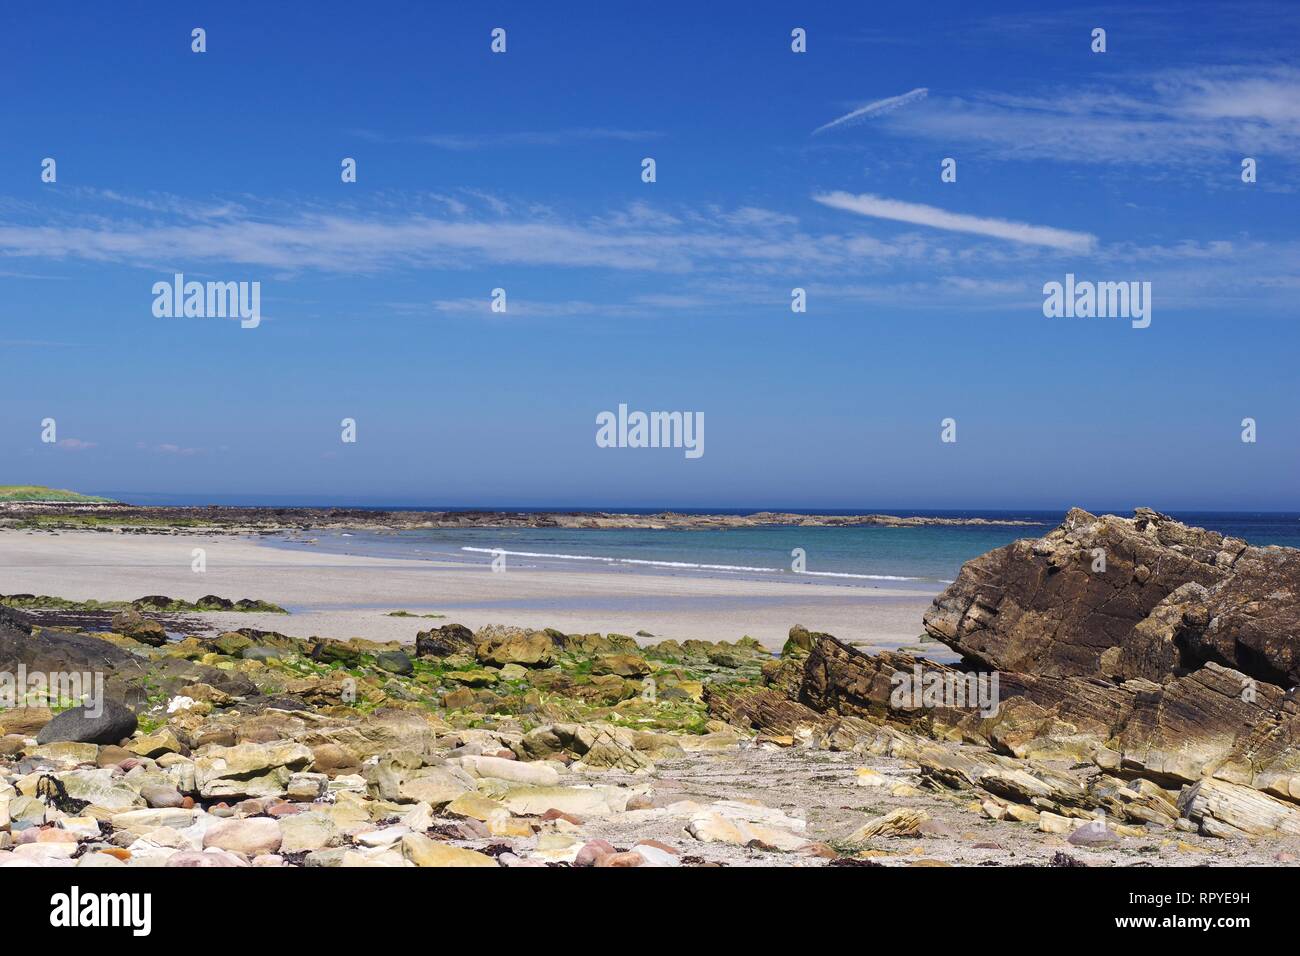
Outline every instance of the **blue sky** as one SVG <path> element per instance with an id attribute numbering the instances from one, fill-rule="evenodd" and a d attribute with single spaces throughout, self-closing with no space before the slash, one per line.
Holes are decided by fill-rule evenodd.
<path id="1" fill-rule="evenodd" d="M 943 3 L 884 8 L 861 4 L 311 4 L 310 15 L 266 4 L 125 2 L 4 13 L 0 63 L 8 95 L 0 164 L 0 483 L 35 483 L 144 498 L 476 505 L 875 508 L 1050 508 L 1070 506 L 1300 510 L 1296 387 L 1300 122 L 1300 13 L 1294 4 L 1099 6 Z M 707 453 L 596 447 L 596 414 L 618 407 L 704 412 Z M 261 282 L 263 323 L 153 316 L 151 286 L 179 271 L 196 280 Z M 1042 286 L 1069 273 L 1095 281 L 1151 281 L 1153 320 L 1044 318 Z M 358 182 L 340 182 L 341 158 L 357 159 Z M 807 289 L 807 313 L 790 312 L 791 288 Z M 1258 182 L 1241 183 L 1240 161 L 1257 159 Z M 489 51 L 492 28 L 507 30 L 507 53 Z M 40 442 L 42 419 L 57 420 L 58 443 Z M 207 53 L 190 52 L 192 28 L 207 30 Z M 340 442 L 342 418 L 357 420 L 357 443 Z M 957 182 L 940 182 L 942 158 L 957 159 Z M 507 289 L 507 313 L 488 310 L 495 287 Z M 790 51 L 792 28 L 807 30 L 807 53 Z M 1258 442 L 1240 441 L 1243 417 L 1257 420 Z M 1107 30 L 1107 52 L 1090 52 L 1092 28 Z M 40 182 L 42 158 L 57 160 L 57 182 Z M 945 417 L 957 419 L 957 443 L 939 441 Z M 642 158 L 656 159 L 657 182 L 641 182 Z M 857 119 L 815 130 L 881 100 Z"/>

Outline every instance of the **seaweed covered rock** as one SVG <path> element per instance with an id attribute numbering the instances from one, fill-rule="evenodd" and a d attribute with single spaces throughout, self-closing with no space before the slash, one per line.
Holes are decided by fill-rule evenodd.
<path id="1" fill-rule="evenodd" d="M 167 634 L 162 624 L 145 616 L 133 608 L 127 608 L 112 616 L 111 625 L 114 631 L 141 643 L 156 647 L 164 645 L 167 641 Z"/>
<path id="2" fill-rule="evenodd" d="M 415 645 L 417 657 L 448 657 L 459 654 L 472 652 L 475 643 L 473 632 L 468 628 L 459 624 L 448 624 L 441 627 L 417 633 Z"/>

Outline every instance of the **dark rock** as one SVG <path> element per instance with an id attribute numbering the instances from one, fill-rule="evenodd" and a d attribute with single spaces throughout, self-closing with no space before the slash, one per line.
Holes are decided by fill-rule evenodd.
<path id="1" fill-rule="evenodd" d="M 394 674 L 403 675 L 411 674 L 414 669 L 412 661 L 406 653 L 397 650 L 379 652 L 376 656 L 376 664 L 379 668 Z"/>
<path id="2" fill-rule="evenodd" d="M 127 608 L 112 616 L 111 625 L 113 631 L 150 646 L 160 647 L 167 643 L 167 635 L 163 625 L 156 621 L 147 618 L 134 608 Z"/>
<path id="3" fill-rule="evenodd" d="M 140 682 L 146 672 L 146 664 L 135 654 L 100 638 L 63 631 L 36 627 L 29 616 L 19 611 L 0 606 L 0 671 L 16 673 L 21 665 L 28 673 L 65 674 L 73 673 L 103 675 L 105 695 L 133 706 L 143 706 L 145 694 Z"/>
<path id="4" fill-rule="evenodd" d="M 347 642 L 331 640 L 317 640 L 310 648 L 309 655 L 312 660 L 324 663 L 340 663 L 346 666 L 354 666 L 358 661 L 362 652 L 358 647 Z"/>
<path id="5" fill-rule="evenodd" d="M 234 602 L 233 606 L 233 610 L 243 612 L 282 613 L 288 613 L 284 608 L 271 602 L 245 598 Z"/>
<path id="6" fill-rule="evenodd" d="M 260 702 L 263 708 L 291 711 L 298 711 L 313 710 L 301 698 L 283 695 L 278 695 L 264 698 Z"/>
<path id="7" fill-rule="evenodd" d="M 212 645 L 219 653 L 229 656 L 238 656 L 246 649 L 254 645 L 254 640 L 238 632 L 224 632 L 212 641 Z"/>
<path id="8" fill-rule="evenodd" d="M 418 633 L 416 639 L 416 656 L 446 657 L 461 653 L 472 653 L 475 645 L 474 635 L 469 628 L 459 624 L 448 624 L 441 627 Z"/>
<path id="9" fill-rule="evenodd" d="M 128 708 L 115 701 L 107 699 L 97 703 L 98 716 L 92 716 L 91 710 L 84 706 L 72 708 L 59 714 L 41 729 L 36 738 L 39 744 L 67 741 L 102 744 L 116 744 L 134 733 L 137 726 L 136 714 Z"/>

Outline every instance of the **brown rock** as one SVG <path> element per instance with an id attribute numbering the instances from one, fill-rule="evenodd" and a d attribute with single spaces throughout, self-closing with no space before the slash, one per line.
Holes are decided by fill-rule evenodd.
<path id="1" fill-rule="evenodd" d="M 630 851 L 610 854 L 600 858 L 595 865 L 599 867 L 608 867 L 621 868 L 638 867 L 645 864 L 645 858 L 635 851 Z"/>
<path id="2" fill-rule="evenodd" d="M 53 718 L 53 713 L 48 707 L 20 707 L 0 712 L 0 727 L 6 735 L 16 735 L 22 737 L 35 737 L 38 731 Z"/>
<path id="3" fill-rule="evenodd" d="M 467 627 L 457 624 L 448 624 L 441 627 L 417 633 L 415 646 L 417 656 L 445 657 L 463 653 L 472 653 L 475 645 L 474 635 Z"/>
<path id="4" fill-rule="evenodd" d="M 574 861 L 574 866 L 585 867 L 596 866 L 600 865 L 602 860 L 617 853 L 616 847 L 603 840 L 592 840 L 585 844 L 580 849 Z"/>
<path id="5" fill-rule="evenodd" d="M 1021 540 L 968 562 L 955 582 L 937 600 L 925 617 L 927 633 L 987 667 L 1045 675 L 1140 677 L 1160 683 L 1211 660 L 1228 665 L 1256 679 L 1288 687 L 1300 682 L 1300 550 L 1274 547 L 1258 548 L 1214 532 L 1189 527 L 1149 509 L 1138 509 L 1132 518 L 1098 517 L 1074 508 L 1060 526 L 1039 540 Z"/>
<path id="6" fill-rule="evenodd" d="M 147 618 L 134 608 L 126 608 L 113 616 L 111 623 L 113 631 L 139 642 L 156 647 L 160 647 L 167 643 L 167 636 L 163 625 L 154 620 Z"/>

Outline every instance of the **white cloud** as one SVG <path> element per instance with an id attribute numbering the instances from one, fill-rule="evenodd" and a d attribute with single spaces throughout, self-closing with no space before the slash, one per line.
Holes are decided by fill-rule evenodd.
<path id="1" fill-rule="evenodd" d="M 750 206 L 667 209 L 639 201 L 605 214 L 585 217 L 561 216 L 545 208 L 511 202 L 492 196 L 474 196 L 477 207 L 402 210 L 389 206 L 363 211 L 348 208 L 288 210 L 275 204 L 219 219 L 168 221 L 141 214 L 95 215 L 88 212 L 50 213 L 39 223 L 0 222 L 0 257 L 123 263 L 161 271 L 210 272 L 215 266 L 277 270 L 286 275 L 311 271 L 343 275 L 374 274 L 410 269 L 460 270 L 500 265 L 672 273 L 704 271 L 774 273 L 901 258 L 918 259 L 923 241 L 911 236 L 888 241 L 831 233 L 809 234 L 794 216 Z"/>
<path id="2" fill-rule="evenodd" d="M 827 206 L 871 217 L 910 223 L 945 230 L 986 236 L 1021 243 L 1051 247 L 1072 252 L 1091 252 L 1096 245 L 1098 239 L 1090 234 L 999 219 L 978 217 L 946 211 L 936 207 L 888 199 L 869 194 L 854 195 L 840 191 L 812 196 L 814 200 Z"/>
<path id="3" fill-rule="evenodd" d="M 827 130 L 847 125 L 853 125 L 869 118 L 886 114 L 914 102 L 924 99 L 928 93 L 928 88 L 917 88 L 903 94 L 874 101 L 833 120 L 815 129 L 811 135 L 817 135 Z"/>
<path id="4" fill-rule="evenodd" d="M 895 134 L 926 139 L 951 147 L 975 148 L 1004 159 L 1048 160 L 1090 164 L 1149 164 L 1154 174 L 1173 166 L 1198 168 L 1236 156 L 1265 154 L 1291 165 L 1300 153 L 1300 69 L 1289 67 L 1207 67 L 1117 78 L 1108 84 L 1012 95 L 979 91 L 960 97 L 931 98 L 923 108 L 897 113 L 882 119 L 883 128 Z"/>

